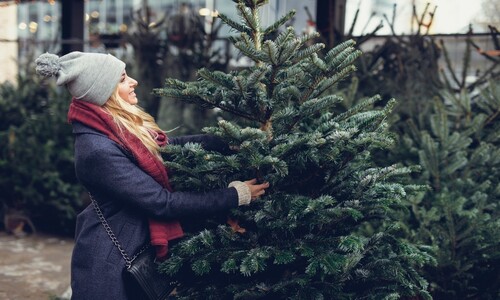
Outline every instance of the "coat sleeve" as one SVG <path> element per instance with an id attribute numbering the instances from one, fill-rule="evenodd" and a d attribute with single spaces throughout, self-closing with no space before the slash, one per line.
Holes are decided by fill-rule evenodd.
<path id="1" fill-rule="evenodd" d="M 183 145 L 189 142 L 193 143 L 197 143 L 201 144 L 204 149 L 210 151 L 216 151 L 220 152 L 224 154 L 230 154 L 231 150 L 229 149 L 229 145 L 219 138 L 213 135 L 205 134 L 198 135 L 191 135 L 176 137 L 168 137 L 169 144 L 179 145 Z"/>
<path id="2" fill-rule="evenodd" d="M 150 217 L 166 220 L 195 215 L 209 214 L 238 207 L 238 197 L 236 189 L 230 188 L 214 190 L 204 193 L 180 192 L 170 192 L 164 188 L 132 161 L 121 149 L 118 145 L 113 144 L 113 146 L 97 149 L 77 156 L 76 163 L 77 176 L 84 186 L 100 200 L 122 201 L 143 211 Z"/>

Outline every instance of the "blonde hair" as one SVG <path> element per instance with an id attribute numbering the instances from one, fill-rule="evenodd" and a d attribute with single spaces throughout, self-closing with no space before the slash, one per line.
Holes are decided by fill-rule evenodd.
<path id="1" fill-rule="evenodd" d="M 160 153 L 160 148 L 154 138 L 161 130 L 152 116 L 144 111 L 143 109 L 136 105 L 131 105 L 121 98 L 118 93 L 118 87 L 105 104 L 102 106 L 104 110 L 112 116 L 114 121 L 121 130 L 127 130 L 139 139 L 150 152 L 161 160 L 162 160 Z"/>

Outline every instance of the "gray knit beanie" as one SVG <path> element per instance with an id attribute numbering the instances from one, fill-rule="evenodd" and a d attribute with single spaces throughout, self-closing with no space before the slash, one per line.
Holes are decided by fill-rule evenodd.
<path id="1" fill-rule="evenodd" d="M 100 106 L 104 105 L 111 96 L 120 80 L 122 74 L 125 69 L 125 63 L 110 54 L 90 53 L 84 53 L 75 51 L 60 57 L 54 54 L 46 53 L 39 56 L 36 60 L 36 72 L 44 77 L 57 76 L 57 85 L 66 85 L 71 95 L 77 99 L 96 104 Z"/>

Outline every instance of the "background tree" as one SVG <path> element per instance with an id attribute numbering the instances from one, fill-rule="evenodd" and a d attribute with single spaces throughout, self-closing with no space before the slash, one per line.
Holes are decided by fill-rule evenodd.
<path id="1" fill-rule="evenodd" d="M 34 230 L 27 227 L 31 221 L 37 229 L 52 233 L 73 234 L 76 215 L 81 207 L 81 186 L 77 183 L 73 163 L 73 140 L 71 129 L 66 120 L 66 113 L 71 97 L 66 91 L 59 91 L 52 85 L 45 85 L 35 73 L 32 59 L 28 59 L 29 62 L 18 76 L 16 85 L 7 82 L 0 85 L 0 147 L 0 201 L 2 205 L 4 223 L 19 219 L 16 223 L 20 230 Z M 9 224 L 4 224 L 9 230 Z"/>
<path id="2" fill-rule="evenodd" d="M 405 196 L 423 188 L 399 181 L 400 175 L 412 173 L 413 167 L 375 166 L 371 156 L 373 151 L 390 147 L 394 141 L 387 129 L 386 120 L 393 106 L 393 100 L 379 110 L 372 107 L 381 97 L 371 97 L 341 114 L 332 110 L 343 99 L 328 92 L 355 69 L 352 64 L 359 54 L 351 40 L 331 49 L 323 58 L 317 54 L 324 44 L 308 44 L 316 35 L 295 36 L 293 28 L 287 28 L 272 40 L 264 38 L 270 33 L 278 30 L 294 13 L 289 13 L 267 28 L 261 28 L 258 9 L 268 1 L 260 0 L 236 1 L 241 23 L 220 14 L 221 20 L 241 34 L 231 39 L 235 47 L 255 62 L 253 67 L 229 73 L 200 69 L 198 81 L 187 83 L 169 78 L 164 88 L 155 90 L 158 94 L 207 107 L 216 107 L 241 119 L 234 122 L 223 121 L 205 131 L 222 138 L 237 151 L 229 155 L 206 151 L 196 144 L 166 147 L 164 155 L 176 190 L 203 190 L 224 187 L 232 180 L 254 177 L 272 183 L 266 196 L 248 207 L 231 211 L 226 225 L 226 216 L 219 216 L 205 222 L 183 221 L 189 235 L 172 248 L 172 257 L 162 265 L 162 270 L 174 276 L 179 281 L 178 295 L 187 299 L 199 298 L 226 299 L 284 298 L 301 299 L 395 298 L 416 295 L 428 298 L 426 282 L 414 268 L 433 261 L 419 246 L 399 238 L 395 219 Z"/>
<path id="3" fill-rule="evenodd" d="M 134 62 L 129 72 L 138 79 L 141 88 L 137 89 L 138 98 L 141 99 L 141 104 L 145 110 L 153 116 L 157 118 L 160 108 L 160 98 L 149 93 L 153 88 L 162 84 L 162 80 L 167 74 L 167 66 L 169 55 L 169 46 L 165 36 L 165 28 L 164 24 L 166 16 L 153 20 L 150 13 L 151 7 L 144 5 L 143 7 L 132 13 L 135 30 L 125 36 L 126 40 L 134 48 Z"/>
<path id="4" fill-rule="evenodd" d="M 458 95 L 444 90 L 433 102 L 433 113 L 427 117 L 425 125 L 420 127 L 410 119 L 408 123 L 408 132 L 403 135 L 400 146 L 394 149 L 395 154 L 410 165 L 418 163 L 424 167 L 418 179 L 421 184 L 429 184 L 432 190 L 410 198 L 411 215 L 404 223 L 416 243 L 425 243 L 433 246 L 437 260 L 437 266 L 426 268 L 426 277 L 431 283 L 431 292 L 435 299 L 496 299 L 500 294 L 500 223 L 498 204 L 500 193 L 500 137 L 499 133 L 500 85 L 492 81 L 483 89 L 480 95 L 473 96 L 465 91 Z"/>
<path id="5" fill-rule="evenodd" d="M 495 138 L 498 125 L 498 87 L 494 82 L 498 79 L 499 61 L 495 53 L 498 43 L 498 31 L 490 25 L 490 35 L 494 49 L 480 49 L 471 29 L 466 36 L 462 64 L 452 64 L 446 43 L 428 34 L 427 29 L 433 23 L 434 13 L 428 5 L 420 15 L 414 6 L 413 15 L 417 31 L 407 37 L 391 36 L 360 59 L 357 75 L 342 91 L 347 109 L 357 104 L 359 95 L 367 95 L 378 89 L 387 97 L 396 96 L 401 101 L 390 121 L 398 134 L 398 143 L 387 153 L 377 153 L 376 158 L 379 163 L 394 163 L 403 162 L 408 166 L 420 164 L 424 170 L 418 176 L 412 175 L 413 181 L 430 186 L 430 190 L 408 198 L 409 215 L 401 217 L 401 226 L 407 229 L 406 236 L 415 243 L 432 245 L 437 262 L 436 266 L 427 266 L 421 273 L 430 281 L 430 292 L 435 299 L 493 299 L 498 297 L 500 282 L 497 269 L 500 243 L 497 233 L 498 226 L 498 201 L 497 158 L 499 146 Z M 478 53 L 483 56 L 486 63 L 483 69 L 474 70 L 471 65 L 472 57 Z M 393 25 L 396 11 L 394 15 L 386 20 L 394 31 Z M 475 80 L 469 80 L 473 73 Z"/>
<path id="6" fill-rule="evenodd" d="M 214 19 L 208 32 L 204 26 L 205 18 L 194 13 L 189 5 L 185 3 L 180 4 L 179 11 L 172 14 L 153 18 L 151 8 L 145 0 L 142 7 L 132 13 L 134 28 L 126 36 L 126 40 L 133 48 L 133 59 L 129 64 L 129 73 L 139 81 L 138 96 L 144 109 L 156 118 L 162 128 L 170 129 L 177 128 L 174 134 L 184 134 L 196 131 L 205 126 L 207 121 L 213 121 L 216 117 L 212 111 L 188 108 L 184 103 L 172 103 L 168 105 L 161 105 L 161 97 L 150 93 L 152 89 L 162 85 L 165 77 L 171 77 L 183 80 L 192 80 L 198 68 L 205 67 L 213 67 L 226 70 L 228 60 L 214 44 L 217 39 L 221 23 Z"/>

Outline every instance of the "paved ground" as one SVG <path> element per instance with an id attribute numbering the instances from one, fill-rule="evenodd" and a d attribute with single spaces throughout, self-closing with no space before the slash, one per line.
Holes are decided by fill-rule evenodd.
<path id="1" fill-rule="evenodd" d="M 12 235 L 8 235 L 4 232 L 0 232 L 0 299 L 5 300 L 16 300 L 20 299 L 35 300 L 41 300 L 54 299 L 63 295 L 68 289 L 70 282 L 70 259 L 73 246 L 73 240 L 66 238 L 56 237 L 40 234 L 27 236 L 22 238 L 17 238 Z"/>

